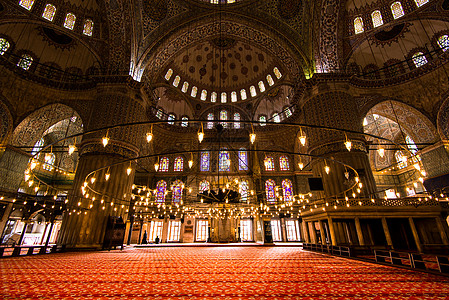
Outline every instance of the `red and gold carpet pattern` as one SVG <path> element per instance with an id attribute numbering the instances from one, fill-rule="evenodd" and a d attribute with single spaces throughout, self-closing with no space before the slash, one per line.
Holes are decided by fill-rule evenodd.
<path id="1" fill-rule="evenodd" d="M 154 248 L 132 249 L 122 251 L 54 254 L 0 259 L 0 299 L 83 299 L 98 298 L 111 299 L 115 298 L 130 299 L 270 299 L 387 299 L 449 299 L 449 278 L 436 275 L 311 253 L 295 247 L 173 247 L 169 248 Z"/>

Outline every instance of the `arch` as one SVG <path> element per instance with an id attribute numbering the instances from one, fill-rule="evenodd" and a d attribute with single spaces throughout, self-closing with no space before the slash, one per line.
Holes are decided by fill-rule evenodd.
<path id="1" fill-rule="evenodd" d="M 7 106 L 1 101 L 0 102 L 0 118 L 2 121 L 0 125 L 0 145 L 3 145 L 7 143 L 9 138 L 11 135 L 13 128 L 13 119 L 11 114 Z"/>
<path id="2" fill-rule="evenodd" d="M 437 123 L 438 133 L 442 141 L 449 141 L 449 95 L 443 102 L 438 112 L 437 117 Z"/>

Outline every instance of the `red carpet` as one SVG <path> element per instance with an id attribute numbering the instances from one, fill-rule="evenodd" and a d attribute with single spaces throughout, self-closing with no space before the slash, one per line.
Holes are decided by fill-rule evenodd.
<path id="1" fill-rule="evenodd" d="M 0 299 L 78 299 L 101 298 L 165 299 L 169 298 L 210 299 L 318 299 L 322 298 L 347 299 L 449 299 L 449 278 L 441 276 L 406 270 L 306 252 L 294 247 L 178 247 L 168 248 L 131 249 L 123 251 L 53 254 L 49 255 L 0 259 Z"/>

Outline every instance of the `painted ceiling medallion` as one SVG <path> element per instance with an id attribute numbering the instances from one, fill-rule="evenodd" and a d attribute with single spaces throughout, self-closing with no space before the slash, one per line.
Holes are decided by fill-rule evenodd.
<path id="1" fill-rule="evenodd" d="M 168 10 L 167 0 L 145 0 L 144 3 L 144 11 L 148 14 L 150 18 L 156 21 L 160 21 L 164 19 L 166 17 Z"/>
<path id="2" fill-rule="evenodd" d="M 278 0 L 278 11 L 280 16 L 285 19 L 291 19 L 295 17 L 299 12 L 302 6 L 302 1 L 300 0 Z"/>
<path id="3" fill-rule="evenodd" d="M 236 44 L 236 40 L 231 38 L 225 37 L 220 37 L 218 38 L 212 39 L 212 45 L 217 48 L 222 49 L 228 49 L 232 48 Z"/>

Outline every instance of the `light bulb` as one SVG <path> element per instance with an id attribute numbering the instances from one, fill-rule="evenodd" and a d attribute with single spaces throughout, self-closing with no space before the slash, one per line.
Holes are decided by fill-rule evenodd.
<path id="1" fill-rule="evenodd" d="M 154 166 L 156 173 L 159 169 L 159 164 L 157 163 L 155 163 Z"/>
<path id="2" fill-rule="evenodd" d="M 363 120 L 363 126 L 364 126 L 368 125 L 368 122 L 366 116 Z"/>
<path id="3" fill-rule="evenodd" d="M 385 154 L 385 149 L 384 148 L 380 148 L 377 150 L 380 157 L 383 158 Z"/>
<path id="4" fill-rule="evenodd" d="M 105 180 L 108 181 L 110 177 L 110 175 L 111 174 L 107 173 L 105 175 Z"/>
<path id="5" fill-rule="evenodd" d="M 344 171 L 344 175 L 346 179 L 349 179 L 350 174 L 349 173 L 347 170 L 345 173 Z"/>
<path id="6" fill-rule="evenodd" d="M 33 160 L 30 165 L 30 169 L 32 170 L 37 166 L 37 162 Z"/>
<path id="7" fill-rule="evenodd" d="M 300 163 L 299 161 L 298 166 L 301 171 L 304 167 L 304 164 L 301 162 Z"/>
<path id="8" fill-rule="evenodd" d="M 129 166 L 126 171 L 128 176 L 131 174 L 132 170 L 131 166 Z"/>
<path id="9" fill-rule="evenodd" d="M 198 139 L 200 144 L 202 142 L 204 138 L 204 133 L 202 132 L 198 132 Z"/>
<path id="10" fill-rule="evenodd" d="M 423 177 L 419 177 L 419 180 L 422 184 L 423 182 Z"/>
<path id="11" fill-rule="evenodd" d="M 359 177 L 355 177 L 355 180 L 358 184 L 359 180 Z"/>
<path id="12" fill-rule="evenodd" d="M 102 138 L 102 143 L 105 148 L 109 142 L 109 138 L 107 136 Z"/>
<path id="13" fill-rule="evenodd" d="M 74 145 L 69 145 L 68 152 L 69 155 L 71 155 L 75 152 L 76 148 L 76 146 Z"/>
<path id="14" fill-rule="evenodd" d="M 255 141 L 256 139 L 256 134 L 255 133 L 251 133 L 250 136 L 250 141 L 252 145 Z"/>
<path id="15" fill-rule="evenodd" d="M 305 135 L 301 135 L 300 137 L 299 135 L 299 140 L 302 146 L 305 146 L 306 142 L 306 137 Z"/>
<path id="16" fill-rule="evenodd" d="M 345 148 L 346 147 L 348 151 L 351 151 L 352 146 L 352 142 L 350 140 L 346 140 L 344 144 L 345 144 Z"/>
<path id="17" fill-rule="evenodd" d="M 28 183 L 29 187 L 31 187 L 33 185 L 34 181 L 32 180 L 31 179 Z"/>
<path id="18" fill-rule="evenodd" d="M 414 182 L 413 185 L 416 189 L 418 186 L 417 182 Z"/>
<path id="19" fill-rule="evenodd" d="M 326 165 L 325 167 L 325 171 L 328 175 L 330 171 L 330 167 Z"/>
<path id="20" fill-rule="evenodd" d="M 37 185 L 34 189 L 36 193 L 38 192 L 39 188 Z"/>
<path id="21" fill-rule="evenodd" d="M 420 171 L 421 168 L 419 164 L 417 163 L 416 163 L 413 165 L 416 170 Z"/>
<path id="22" fill-rule="evenodd" d="M 146 139 L 148 143 L 151 142 L 152 138 L 153 140 L 153 135 L 151 132 L 146 134 Z"/>
<path id="23" fill-rule="evenodd" d="M 91 183 L 93 184 L 95 182 L 96 178 L 94 177 L 91 178 Z"/>
<path id="24" fill-rule="evenodd" d="M 193 164 L 193 160 L 189 160 L 188 163 L 189 168 L 192 168 Z"/>
<path id="25" fill-rule="evenodd" d="M 25 175 L 25 181 L 28 181 L 30 177 L 30 176 L 27 172 Z"/>
<path id="26" fill-rule="evenodd" d="M 426 172 L 423 170 L 422 169 L 421 174 L 422 176 L 426 176 Z"/>

